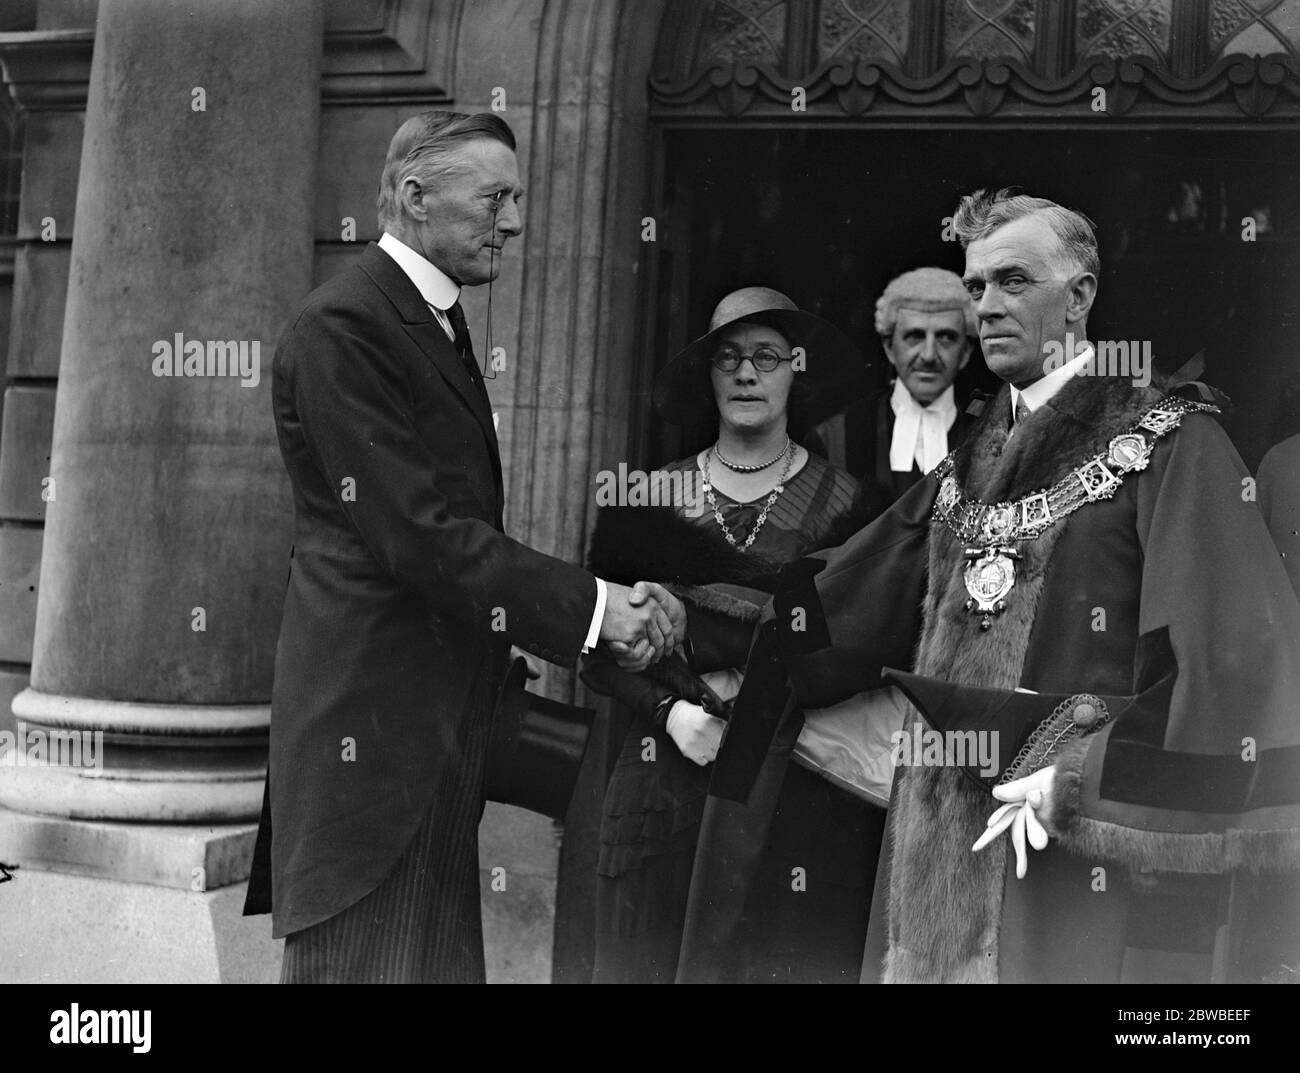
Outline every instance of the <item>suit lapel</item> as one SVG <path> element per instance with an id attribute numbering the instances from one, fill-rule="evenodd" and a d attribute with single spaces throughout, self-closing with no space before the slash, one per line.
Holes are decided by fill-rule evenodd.
<path id="1" fill-rule="evenodd" d="M 438 372 L 471 412 L 480 426 L 488 445 L 499 499 L 503 486 L 499 449 L 489 401 L 484 385 L 472 375 L 416 287 L 392 258 L 372 242 L 362 254 L 359 265 L 396 308 L 403 322 L 403 329 L 428 358 Z"/>
<path id="2" fill-rule="evenodd" d="M 488 397 L 482 382 L 473 376 L 438 322 L 431 316 L 424 323 L 404 323 L 403 328 L 431 360 L 437 370 L 468 406 L 480 425 L 495 455 L 499 450 Z"/>

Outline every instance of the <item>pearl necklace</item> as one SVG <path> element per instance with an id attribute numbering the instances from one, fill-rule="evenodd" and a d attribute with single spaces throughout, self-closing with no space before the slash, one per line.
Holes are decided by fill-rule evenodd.
<path id="1" fill-rule="evenodd" d="M 781 459 L 789 451 L 792 441 L 787 435 L 787 442 L 780 451 L 768 461 L 754 465 L 735 463 L 729 460 L 722 455 L 717 444 L 712 448 L 712 452 L 724 466 L 736 472 L 749 473 L 758 472 L 771 466 Z"/>
<path id="2" fill-rule="evenodd" d="M 795 454 L 792 441 L 788 440 L 786 447 L 782 452 L 786 457 L 786 463 L 776 485 L 764 503 L 753 527 L 743 545 L 737 545 L 737 541 L 724 519 L 713 491 L 707 452 L 703 464 L 703 490 L 709 505 L 713 511 L 715 519 L 728 543 L 743 553 L 752 546 L 759 532 L 763 528 L 772 507 L 783 492 L 785 483 L 793 465 Z"/>

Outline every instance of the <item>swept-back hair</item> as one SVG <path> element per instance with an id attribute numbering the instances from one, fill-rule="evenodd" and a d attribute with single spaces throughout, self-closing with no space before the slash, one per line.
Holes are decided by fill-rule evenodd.
<path id="1" fill-rule="evenodd" d="M 498 141 L 514 152 L 517 142 L 509 125 L 496 114 L 489 112 L 469 114 L 437 110 L 429 110 L 412 117 L 403 123 L 391 140 L 380 180 L 377 201 L 378 224 L 382 230 L 399 218 L 399 190 L 405 179 L 413 177 L 423 186 L 433 184 L 450 170 L 450 161 L 456 149 L 470 141 L 486 138 Z"/>
<path id="2" fill-rule="evenodd" d="M 953 227 L 964 249 L 972 242 L 1011 222 L 1032 215 L 1039 215 L 1047 221 L 1057 239 L 1060 267 L 1067 272 L 1086 271 L 1099 278 L 1100 264 L 1097 242 L 1093 222 L 1084 215 L 1047 199 L 1017 193 L 1013 187 L 995 191 L 980 189 L 962 198 L 954 215 Z"/>

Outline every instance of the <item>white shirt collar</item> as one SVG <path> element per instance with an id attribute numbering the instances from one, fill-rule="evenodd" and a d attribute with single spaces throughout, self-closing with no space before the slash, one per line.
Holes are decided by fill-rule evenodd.
<path id="1" fill-rule="evenodd" d="M 948 454 L 947 433 L 957 417 L 954 389 L 951 385 L 927 407 L 917 401 L 900 378 L 894 381 L 890 404 L 895 416 L 890 453 L 891 470 L 898 472 L 910 472 L 915 464 L 924 473 L 928 473 Z"/>
<path id="2" fill-rule="evenodd" d="M 458 300 L 461 288 L 443 272 L 419 253 L 389 233 L 385 231 L 376 244 L 391 257 L 411 280 L 426 302 L 439 311 L 449 310 Z"/>
<path id="3" fill-rule="evenodd" d="M 1010 386 L 1012 415 L 1016 412 L 1020 400 L 1023 399 L 1028 409 L 1033 412 L 1046 403 L 1058 393 L 1070 379 L 1079 374 L 1092 359 L 1093 348 L 1090 342 L 1083 351 L 1070 361 L 1049 373 L 1023 390 Z"/>
<path id="4" fill-rule="evenodd" d="M 952 384 L 927 406 L 922 406 L 909 391 L 901 378 L 895 378 L 891 395 L 891 407 L 896 415 L 902 410 L 914 406 L 919 409 L 942 415 L 945 419 L 945 427 L 949 427 L 956 416 L 955 390 Z"/>

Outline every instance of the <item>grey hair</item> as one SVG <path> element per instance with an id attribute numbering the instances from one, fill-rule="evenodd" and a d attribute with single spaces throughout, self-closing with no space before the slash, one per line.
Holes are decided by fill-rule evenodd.
<path id="1" fill-rule="evenodd" d="M 378 224 L 382 230 L 400 218 L 399 191 L 405 180 L 413 177 L 423 186 L 432 184 L 449 173 L 455 149 L 471 141 L 486 138 L 500 142 L 514 152 L 517 142 L 509 125 L 497 115 L 487 112 L 472 115 L 431 109 L 406 120 L 394 135 L 390 143 L 380 180 L 377 201 Z"/>
<path id="2" fill-rule="evenodd" d="M 1057 239 L 1060 267 L 1068 271 L 1085 271 L 1099 278 L 1100 264 L 1097 242 L 1093 222 L 1083 214 L 1046 199 L 1017 193 L 1010 187 L 995 192 L 983 188 L 962 198 L 954 215 L 953 226 L 964 250 L 974 240 L 985 237 L 995 230 L 1018 219 L 1038 215 L 1046 220 Z"/>

